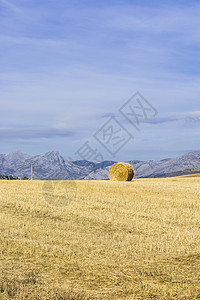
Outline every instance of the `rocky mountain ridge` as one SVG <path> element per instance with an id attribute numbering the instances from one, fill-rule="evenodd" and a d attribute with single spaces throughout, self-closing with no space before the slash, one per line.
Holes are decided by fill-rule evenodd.
<path id="1" fill-rule="evenodd" d="M 19 177 L 23 177 L 25 176 L 30 177 L 30 164 L 33 164 L 33 179 L 44 180 L 108 180 L 108 173 L 110 166 L 116 161 L 105 161 L 98 163 L 85 160 L 69 161 L 61 156 L 59 152 L 55 150 L 56 151 L 50 151 L 44 154 L 32 156 L 26 153 L 18 151 L 7 154 L 0 154 L 0 175 L 10 175 Z M 151 160 L 147 161 L 132 160 L 127 162 L 133 166 L 135 173 L 135 178 L 142 178 L 165 177 L 170 174 L 189 169 L 200 169 L 200 151 L 194 151 L 181 156 L 180 157 L 163 159 L 159 161 L 155 161 Z"/>

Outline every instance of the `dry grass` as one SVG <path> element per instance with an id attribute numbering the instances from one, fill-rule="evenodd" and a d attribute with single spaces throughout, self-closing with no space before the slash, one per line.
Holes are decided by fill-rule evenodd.
<path id="1" fill-rule="evenodd" d="M 183 175 L 180 177 L 200 177 L 200 173 L 196 174 Z"/>
<path id="2" fill-rule="evenodd" d="M 109 177 L 111 181 L 131 181 L 133 179 L 134 175 L 134 171 L 132 165 L 128 164 L 129 163 L 125 163 L 119 162 L 121 163 L 116 163 L 111 166 L 109 170 Z"/>
<path id="3" fill-rule="evenodd" d="M 0 299 L 122 299 L 196 299 L 200 293 L 199 281 L 200 273 L 199 263 L 200 257 L 199 228 L 200 194 L 199 190 L 200 178 L 179 178 L 149 179 L 141 179 L 130 182 L 90 181 L 75 181 L 71 187 L 73 197 L 62 195 L 66 192 L 67 182 L 18 181 L 0 181 Z M 54 201 L 50 199 L 52 194 Z"/>

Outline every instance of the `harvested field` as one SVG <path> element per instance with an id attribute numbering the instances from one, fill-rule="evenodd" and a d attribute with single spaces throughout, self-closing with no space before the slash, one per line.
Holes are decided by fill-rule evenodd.
<path id="1" fill-rule="evenodd" d="M 196 299 L 200 293 L 200 242 L 199 238 L 200 192 L 200 177 L 172 177 L 159 179 L 138 179 L 131 182 L 99 181 L 76 181 L 72 182 L 62 181 L 0 181 L 0 299 L 178 299 Z"/>

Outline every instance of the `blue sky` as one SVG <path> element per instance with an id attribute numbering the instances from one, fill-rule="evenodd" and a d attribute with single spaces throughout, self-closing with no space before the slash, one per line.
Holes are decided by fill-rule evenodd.
<path id="1" fill-rule="evenodd" d="M 0 120 L 0 153 L 6 153 L 17 150 L 37 154 L 56 149 L 64 156 L 79 159 L 75 153 L 86 141 L 106 159 L 120 160 L 139 159 L 159 159 L 177 156 L 193 150 L 199 150 L 200 100 L 200 82 L 199 78 L 200 62 L 200 1 L 87 1 L 47 0 L 0 0 L 0 55 L 1 59 L 0 78 L 0 99 L 1 103 Z M 114 157 L 94 138 L 94 134 L 108 121 L 112 115 L 116 118 L 134 138 L 118 151 Z M 154 117 L 141 121 L 139 133 L 119 112 L 119 108 L 138 90 L 159 113 Z"/>

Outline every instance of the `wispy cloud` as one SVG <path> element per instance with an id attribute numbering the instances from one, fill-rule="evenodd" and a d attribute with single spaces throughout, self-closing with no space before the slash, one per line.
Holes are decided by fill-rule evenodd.
<path id="1" fill-rule="evenodd" d="M 27 128 L 29 129 L 21 128 L 0 128 L 0 139 L 12 139 L 10 138 L 19 139 L 27 139 L 44 138 L 63 137 L 70 137 L 74 136 L 74 133 L 65 129 L 49 128 L 36 128 L 38 129 L 32 128 Z"/>
<path id="2" fill-rule="evenodd" d="M 155 118 L 149 118 L 146 120 L 142 120 L 142 122 L 152 124 L 158 124 L 172 122 L 180 121 L 184 121 L 184 123 L 189 124 L 199 124 L 200 122 L 200 111 L 193 111 L 195 112 L 190 112 L 182 114 L 173 114 L 166 116 L 159 116 Z"/>

